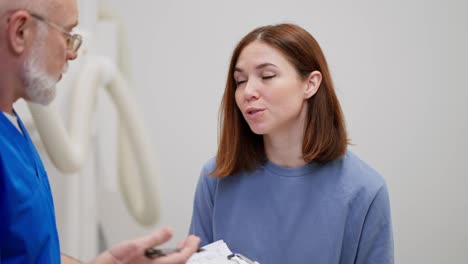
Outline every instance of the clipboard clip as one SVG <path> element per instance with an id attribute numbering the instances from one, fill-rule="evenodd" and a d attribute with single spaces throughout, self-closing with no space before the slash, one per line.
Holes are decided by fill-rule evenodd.
<path id="1" fill-rule="evenodd" d="M 227 258 L 229 260 L 233 260 L 237 262 L 239 264 L 245 264 L 243 263 L 250 264 L 259 264 L 259 263 L 250 259 L 246 257 L 241 254 L 235 253 L 228 255 Z"/>

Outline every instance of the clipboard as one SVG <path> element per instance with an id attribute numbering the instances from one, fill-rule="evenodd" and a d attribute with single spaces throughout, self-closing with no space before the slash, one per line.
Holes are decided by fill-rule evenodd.
<path id="1" fill-rule="evenodd" d="M 232 254 L 227 256 L 228 260 L 237 262 L 239 264 L 259 264 L 259 263 L 250 259 L 246 257 L 241 254 Z"/>
<path id="2" fill-rule="evenodd" d="M 232 253 L 231 251 L 223 240 L 219 240 L 203 247 L 202 246 L 203 251 L 196 253 L 188 260 L 187 264 L 261 264 L 241 254 L 237 253 Z"/>

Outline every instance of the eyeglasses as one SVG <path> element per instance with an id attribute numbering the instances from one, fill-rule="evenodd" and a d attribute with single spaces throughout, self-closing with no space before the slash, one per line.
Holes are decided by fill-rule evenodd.
<path id="1" fill-rule="evenodd" d="M 39 15 L 34 13 L 30 13 L 31 16 L 36 19 L 57 30 L 67 36 L 67 49 L 75 53 L 78 51 L 82 43 L 82 36 L 78 34 L 72 34 L 66 30 L 62 27 L 54 23 L 49 21 L 43 17 Z"/>

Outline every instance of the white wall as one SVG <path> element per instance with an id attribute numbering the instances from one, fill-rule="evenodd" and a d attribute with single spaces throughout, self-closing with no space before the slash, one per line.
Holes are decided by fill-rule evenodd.
<path id="1" fill-rule="evenodd" d="M 271 1 L 138 1 L 112 0 L 127 26 L 131 52 L 132 81 L 135 85 L 137 99 L 141 104 L 160 160 L 161 176 L 162 219 L 158 226 L 170 224 L 174 227 L 177 241 L 185 236 L 190 222 L 194 189 L 202 163 L 215 154 L 217 138 L 217 113 L 232 49 L 240 38 L 255 27 L 280 22 L 294 22 L 304 27 L 316 37 L 324 50 L 329 62 L 346 117 L 353 145 L 352 149 L 384 175 L 390 188 L 395 233 L 396 263 L 466 263 L 468 256 L 468 198 L 464 191 L 468 183 L 467 165 L 465 152 L 468 147 L 468 107 L 463 103 L 468 97 L 468 87 L 465 81 L 468 57 L 468 29 L 467 2 L 459 0 L 421 1 L 396 0 L 388 1 Z M 110 243 L 144 233 L 148 230 L 128 224 L 126 228 L 110 231 Z"/>

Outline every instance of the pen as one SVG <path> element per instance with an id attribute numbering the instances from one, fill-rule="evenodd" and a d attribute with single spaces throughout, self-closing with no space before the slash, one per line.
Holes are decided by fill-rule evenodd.
<path id="1" fill-rule="evenodd" d="M 145 255 L 146 257 L 151 259 L 168 255 L 174 253 L 180 252 L 181 250 L 181 248 L 159 248 L 153 247 L 145 250 Z M 199 248 L 196 252 L 198 253 L 204 251 L 204 249 L 203 248 Z"/>

